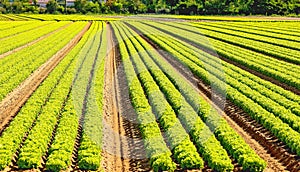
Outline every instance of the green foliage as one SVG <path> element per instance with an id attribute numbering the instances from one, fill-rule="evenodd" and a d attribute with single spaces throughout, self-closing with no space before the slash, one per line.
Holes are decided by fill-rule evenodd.
<path id="1" fill-rule="evenodd" d="M 59 6 L 57 2 L 58 1 L 53 0 L 49 0 L 49 1 L 46 6 L 47 10 L 48 13 L 52 14 L 56 12 Z"/>
<path id="2" fill-rule="evenodd" d="M 150 46 L 144 43 L 143 41 L 142 45 L 146 47 L 144 50 L 141 45 L 142 39 L 138 36 L 134 35 L 140 42 L 132 40 L 140 55 L 139 59 L 136 55 L 137 53 L 133 51 L 131 54 L 134 63 L 139 73 L 139 77 L 144 84 L 143 86 L 148 93 L 148 97 L 150 100 L 154 99 L 159 96 L 155 90 L 161 90 L 166 98 L 176 113 L 178 118 L 185 128 L 191 134 L 191 138 L 194 142 L 202 156 L 205 161 L 208 161 L 209 166 L 216 170 L 225 171 L 229 171 L 233 169 L 233 166 L 230 159 L 225 151 L 208 128 L 198 116 L 174 86 L 159 68 L 155 67 L 156 66 L 146 53 L 142 53 L 146 51 L 151 50 Z M 183 153 L 179 150 L 175 148 L 175 154 L 182 167 L 186 167 L 192 164 L 196 166 L 200 164 L 195 164 Z M 143 68 L 140 58 L 143 60 L 148 69 Z M 153 90 L 154 93 L 152 98 L 151 92 L 147 91 L 148 89 Z M 175 133 L 181 135 L 179 131 L 179 127 L 177 125 L 178 133 L 173 131 L 175 135 Z M 154 80 L 153 84 L 149 85 L 152 79 L 151 74 Z M 169 109 L 164 105 L 167 103 L 161 103 L 164 108 Z M 156 102 L 164 102 L 162 99 Z M 128 49 L 131 50 L 132 49 L 129 45 Z M 183 145 L 184 141 L 183 141 L 179 147 Z M 146 72 L 146 70 L 149 70 L 150 73 Z M 154 85 L 158 84 L 159 88 Z M 176 140 L 171 140 L 174 141 L 176 144 Z M 159 117 L 164 115 L 158 115 Z M 171 123 L 174 120 L 170 120 Z M 176 126 L 176 123 L 172 125 Z M 190 156 L 191 159 L 194 156 Z M 181 161 L 180 158 L 184 158 Z M 173 144 L 172 142 L 169 143 Z"/>
<path id="3" fill-rule="evenodd" d="M 170 37 L 161 37 L 148 35 L 150 39 L 151 39 L 165 49 L 173 54 L 176 59 L 190 68 L 192 72 L 208 84 L 212 84 L 217 90 L 223 92 L 226 88 L 227 97 L 246 112 L 253 118 L 270 130 L 277 138 L 286 143 L 291 149 L 291 150 L 299 155 L 300 151 L 299 140 L 300 136 L 298 132 L 294 130 L 299 130 L 298 125 L 298 117 L 297 117 L 285 110 L 283 111 L 288 113 L 280 113 L 280 110 L 275 111 L 278 105 L 267 105 L 273 102 L 271 99 L 266 99 L 261 96 L 259 98 L 265 99 L 264 103 L 259 103 L 260 100 L 250 96 L 253 95 L 259 95 L 252 90 L 251 93 L 246 93 L 248 87 L 240 87 L 242 79 L 240 77 L 238 82 L 234 82 L 234 80 L 229 80 L 225 83 L 220 77 L 216 75 L 215 71 L 221 67 L 217 67 L 209 68 L 209 65 L 215 64 L 214 57 L 196 48 L 191 47 L 187 48 L 184 42 L 180 41 Z M 258 167 L 250 167 L 253 160 L 260 160 L 256 158 L 252 158 L 246 161 L 244 156 L 237 161 L 242 163 L 245 168 L 257 169 L 258 170 L 264 168 L 264 163 L 258 161 Z M 291 94 L 286 91 L 265 81 L 258 81 L 261 82 L 267 87 L 280 94 L 293 97 Z M 243 151 L 231 152 L 237 157 Z M 227 74 L 228 73 L 225 61 L 222 66 Z M 191 55 L 185 54 L 190 51 L 196 54 Z M 207 71 L 212 73 L 208 79 Z M 178 29 L 176 33 L 184 35 Z M 245 74 L 246 72 L 239 69 L 239 72 Z M 203 70 L 204 67 L 203 62 L 208 63 L 204 66 L 206 70 Z M 274 95 L 270 90 L 270 96 Z M 195 53 L 196 52 L 200 52 L 202 54 Z M 236 72 L 239 68 L 235 68 Z M 229 141 L 232 139 L 227 139 L 225 140 Z M 193 51 L 188 50 L 193 48 Z M 269 106 L 267 108 L 264 104 Z M 173 52 L 175 48 L 176 52 Z M 291 120 L 287 120 L 288 117 Z M 280 89 L 275 89 L 275 87 Z M 181 53 L 177 52 L 181 51 Z"/>
<path id="4" fill-rule="evenodd" d="M 246 169 L 252 168 L 251 170 L 263 171 L 266 165 L 266 163 L 254 153 L 254 152 L 233 129 L 229 126 L 225 120 L 221 118 L 217 112 L 201 97 L 196 95 L 199 94 L 190 85 L 186 83 L 168 63 L 158 57 L 159 56 L 151 51 L 152 56 L 153 60 L 159 65 L 167 76 L 172 82 L 181 92 L 185 97 L 187 101 L 191 104 L 193 108 L 198 114 L 201 118 L 210 128 L 214 133 L 216 137 L 227 151 L 231 155 Z M 150 35 L 146 35 L 160 45 L 165 45 L 166 50 L 170 51 L 171 53 L 178 52 L 180 53 L 175 55 L 178 57 L 182 56 L 183 51 L 188 51 L 189 48 L 183 48 L 186 46 L 177 47 L 177 43 L 173 42 L 171 48 L 170 45 L 172 44 L 168 44 L 168 40 L 171 40 L 171 38 L 165 39 L 167 38 L 160 39 L 156 35 L 156 39 Z M 135 26 L 143 31 L 151 31 L 151 29 L 135 23 Z M 203 135 L 199 141 L 205 144 L 205 140 L 211 139 L 209 135 Z M 216 169 L 220 169 L 221 167 L 215 166 Z M 195 55 L 195 57 L 199 57 L 199 55 Z M 152 48 L 148 46 L 149 49 Z M 255 161 L 255 164 L 252 162 Z M 161 33 L 158 34 L 161 35 Z"/>
<path id="5" fill-rule="evenodd" d="M 45 153 L 49 139 L 51 138 L 53 125 L 57 120 L 55 116 L 60 111 L 61 103 L 64 102 L 64 98 L 67 94 L 69 81 L 71 77 L 68 75 L 72 74 L 74 65 L 74 56 L 67 55 L 49 75 L 23 106 L 18 114 L 10 124 L 10 125 L 3 133 L 0 138 L 0 167 L 2 171 L 7 166 L 8 166 L 16 151 L 18 150 L 23 138 L 26 133 L 29 139 L 25 141 L 18 160 L 18 164 L 20 168 L 38 168 L 40 165 L 42 156 L 46 154 Z M 77 48 L 73 50 L 75 54 L 80 50 L 80 43 Z M 32 124 L 37 118 L 36 125 L 29 131 Z M 70 34 L 62 34 L 70 36 L 70 40 L 74 36 Z M 58 34 L 63 40 L 65 38 Z M 75 28 L 81 25 L 74 25 Z M 64 44 L 60 39 L 59 41 L 64 45 Z M 58 43 L 58 45 L 63 46 Z"/>
<path id="6" fill-rule="evenodd" d="M 101 163 L 102 141 L 102 122 L 103 96 L 104 80 L 104 67 L 107 48 L 106 29 L 106 24 L 103 22 L 96 22 L 95 34 L 90 37 L 91 43 L 87 45 L 86 49 L 90 49 L 87 54 L 81 54 L 82 58 L 87 58 L 84 63 L 87 67 L 82 68 L 82 73 L 78 75 L 78 81 L 73 85 L 74 91 L 73 97 L 78 101 L 75 102 L 81 105 L 75 109 L 79 109 L 79 114 L 83 113 L 81 104 L 84 104 L 85 99 L 84 95 L 86 94 L 86 89 L 90 81 L 91 82 L 91 86 L 87 96 L 86 105 L 86 109 L 84 113 L 84 121 L 82 138 L 80 142 L 80 146 L 78 150 L 78 160 L 79 168 L 85 170 L 99 170 Z M 96 58 L 94 73 L 92 73 L 92 67 Z M 82 85 L 87 85 L 83 88 Z"/>
<path id="7" fill-rule="evenodd" d="M 100 11 L 100 5 L 97 3 L 95 3 L 90 1 L 82 0 L 76 0 L 75 2 L 75 6 L 76 12 L 82 13 L 83 14 L 90 13 L 88 12 L 93 13 L 99 13 Z"/>
<path id="8" fill-rule="evenodd" d="M 147 101 L 147 97 L 145 95 L 142 87 L 137 77 L 133 66 L 130 61 L 130 57 L 128 49 L 131 53 L 134 47 L 129 48 L 125 46 L 129 44 L 129 39 L 124 39 L 124 35 L 119 29 L 119 27 L 114 24 L 112 25 L 119 43 L 121 57 L 124 65 L 125 75 L 126 73 L 126 79 L 128 83 L 129 90 L 131 102 L 136 112 L 139 123 L 139 127 L 144 140 L 144 144 L 146 151 L 147 157 L 149 157 L 151 166 L 154 171 L 159 171 L 163 170 L 174 171 L 176 168 L 176 164 L 172 161 L 171 157 L 171 153 L 166 144 L 161 134 L 160 129 L 156 121 L 155 115 L 152 112 L 151 107 Z M 143 104 L 139 102 L 145 102 Z M 124 42 L 123 40 L 128 40 Z"/>
<path id="9" fill-rule="evenodd" d="M 129 52 L 132 58 L 132 61 L 138 73 L 138 77 L 145 92 L 148 98 L 149 102 L 153 109 L 155 115 L 167 136 L 170 146 L 175 158 L 179 163 L 182 168 L 192 169 L 196 169 L 203 168 L 204 164 L 202 160 L 197 152 L 196 148 L 190 140 L 189 136 L 177 118 L 175 113 L 165 98 L 163 94 L 158 86 L 155 82 L 153 78 L 149 72 L 147 72 L 147 67 L 154 67 L 153 65 L 146 63 L 148 62 L 143 63 L 142 59 L 149 56 L 145 53 L 137 53 L 146 51 L 131 35 L 127 30 L 123 30 L 124 38 L 125 39 L 129 38 L 131 40 L 126 42 Z M 147 100 L 144 101 L 148 104 Z"/>

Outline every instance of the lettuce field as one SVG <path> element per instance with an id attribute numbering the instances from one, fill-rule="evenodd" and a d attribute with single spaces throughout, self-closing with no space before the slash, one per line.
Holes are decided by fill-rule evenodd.
<path id="1" fill-rule="evenodd" d="M 272 171 L 300 171 L 300 32 L 298 19 L 279 17 L 235 17 L 151 15 L 123 16 L 47 15 L 0 15 L 0 171 L 7 171 L 178 171 L 247 171 L 251 172 Z"/>

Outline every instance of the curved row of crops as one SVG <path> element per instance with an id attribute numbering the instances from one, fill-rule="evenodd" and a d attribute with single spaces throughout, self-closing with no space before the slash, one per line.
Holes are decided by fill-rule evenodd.
<path id="1" fill-rule="evenodd" d="M 297 55 L 299 52 L 299 42 L 280 40 L 273 38 L 264 37 L 240 32 L 234 33 L 237 31 L 229 31 L 225 29 L 215 27 L 207 26 L 209 25 L 202 26 L 199 23 L 195 24 L 191 24 L 196 27 L 198 32 L 201 32 L 203 35 L 232 44 L 249 49 L 254 51 L 259 52 L 285 60 L 296 64 L 300 64 L 298 57 L 297 59 Z M 269 44 L 271 42 L 266 40 L 271 40 L 273 44 Z M 255 37 L 251 39 L 249 37 Z M 262 39 L 262 41 L 258 40 Z M 272 45 L 275 44 L 277 45 Z"/>
<path id="2" fill-rule="evenodd" d="M 260 84 L 264 81 L 256 77 L 238 68 L 233 65 L 226 63 L 218 63 L 219 59 L 216 57 L 202 52 L 195 48 L 186 48 L 183 43 L 179 44 L 175 41 L 169 38 L 167 39 L 171 41 L 164 41 L 164 43 L 170 46 L 176 47 L 178 53 L 180 53 L 188 57 L 188 59 L 205 69 L 211 74 L 215 76 L 220 80 L 224 80 L 229 85 L 238 90 L 258 104 L 266 109 L 270 112 L 277 116 L 292 127 L 295 130 L 299 132 L 300 130 L 300 107 L 299 103 L 293 102 L 297 100 L 290 100 L 286 97 L 284 97 L 284 91 L 276 93 L 263 85 L 272 86 L 272 84 L 268 83 Z M 226 92 L 226 89 L 220 87 L 220 92 Z M 275 87 L 274 90 L 280 90 L 280 87 Z M 152 33 L 157 33 L 157 30 L 152 30 Z M 299 96 L 293 96 L 297 98 L 299 102 Z M 252 77 L 252 80 L 248 79 Z M 196 56 L 197 58 L 192 57 Z M 223 79 L 224 72 L 225 74 Z"/>
<path id="3" fill-rule="evenodd" d="M 231 155 L 246 169 L 250 169 L 254 171 L 260 171 L 264 169 L 266 164 L 245 143 L 228 125 L 225 120 L 221 120 L 220 127 L 218 126 L 220 118 L 215 110 L 213 115 L 209 115 L 209 113 L 211 106 L 202 99 L 202 103 L 206 105 L 199 107 L 199 102 L 192 104 L 193 97 L 198 94 L 191 96 L 196 91 L 186 84 L 182 83 L 181 88 L 185 87 L 186 92 L 182 95 L 172 82 L 171 83 L 172 78 L 168 78 L 154 62 L 151 58 L 159 59 L 158 54 L 151 51 L 151 47 L 138 36 L 128 29 L 125 25 L 117 24 L 124 31 L 119 31 L 121 35 L 124 34 L 123 39 L 126 44 L 130 57 L 123 59 L 124 65 L 128 64 L 131 56 L 132 68 L 136 68 L 137 75 L 141 85 L 143 86 L 145 93 L 149 100 L 150 104 L 153 108 L 153 112 L 158 114 L 156 116 L 159 122 L 163 120 L 165 125 L 166 119 L 157 109 L 157 104 L 160 99 L 160 108 L 167 109 L 167 105 L 171 105 L 179 120 L 184 127 L 190 134 L 192 140 L 197 147 L 200 154 L 212 169 L 219 170 L 232 170 L 233 166 L 230 161 L 226 152 L 221 146 L 222 145 L 227 151 Z M 176 77 L 176 83 L 180 83 L 184 80 L 174 72 L 167 75 Z M 215 124 L 216 129 L 211 125 L 212 128 L 207 127 L 200 117 L 203 112 L 204 121 L 210 121 L 210 124 Z M 172 143 L 169 143 L 174 154 L 176 160 L 180 163 L 181 161 L 176 158 L 176 148 L 173 148 Z M 164 92 L 165 100 L 157 98 Z M 174 126 L 176 122 L 175 118 L 169 117 L 168 120 L 173 121 Z M 237 138 L 236 142 L 233 142 L 232 137 Z M 185 164 L 179 164 L 182 166 L 188 166 Z M 211 132 L 218 128 L 215 133 Z M 201 98 L 196 96 L 196 100 Z M 154 94 L 157 99 L 153 98 Z M 119 37 L 119 41 L 123 41 Z M 220 138 L 220 142 L 216 140 Z M 200 118 L 197 113 L 197 112 L 199 112 Z M 207 120 L 208 115 L 210 120 Z M 173 123 L 168 122 L 169 125 Z M 158 102 L 152 102 L 157 100 Z"/>
<path id="4" fill-rule="evenodd" d="M 119 20 L 119 18 L 117 17 L 108 17 L 97 15 L 82 15 L 78 14 L 60 15 L 42 14 L 38 15 L 34 14 L 35 15 L 29 14 L 19 14 L 18 17 L 30 19 L 44 21 L 110 21 Z"/>
<path id="5" fill-rule="evenodd" d="M 237 31 L 241 31 L 246 33 L 258 35 L 267 37 L 285 40 L 287 40 L 299 42 L 299 39 L 300 33 L 295 30 L 287 31 L 284 30 L 280 31 L 274 29 L 261 28 L 267 24 L 263 23 L 260 23 L 259 27 L 247 26 L 248 23 L 238 23 L 222 22 L 221 24 L 216 22 L 217 23 L 209 24 L 209 26 L 224 28 L 225 28 L 229 30 Z M 203 24 L 205 23 L 200 23 Z M 272 43 L 274 42 L 269 42 Z"/>
<path id="6" fill-rule="evenodd" d="M 267 168 L 273 168 L 273 164 L 267 166 L 267 154 L 252 149 L 241 136 L 229 124 L 220 114 L 213 104 L 232 102 L 263 126 L 263 130 L 273 133 L 274 139 L 284 142 L 287 149 L 300 157 L 300 96 L 246 71 L 237 66 L 248 68 L 273 78 L 295 88 L 300 90 L 300 80 L 297 51 L 284 52 L 271 48 L 281 44 L 297 50 L 299 30 L 292 22 L 269 33 L 270 28 L 260 23 L 249 23 L 242 26 L 236 23 L 182 23 L 139 21 L 128 20 L 110 22 L 118 44 L 121 62 L 118 70 L 124 70 L 125 77 L 130 99 L 127 103 L 131 103 L 136 116 L 149 164 L 154 171 L 169 171 L 194 169 L 220 171 L 263 171 Z M 102 162 L 103 113 L 104 102 L 104 82 L 105 64 L 108 45 L 106 23 L 95 21 L 90 25 L 86 22 L 17 21 L 8 25 L 0 21 L 0 54 L 38 39 L 34 44 L 17 51 L 0 59 L 0 101 L 58 52 L 65 49 L 69 42 L 88 24 L 89 28 L 77 44 L 59 63 L 35 91 L 16 115 L 0 135 L 0 170 L 7 170 L 78 171 L 101 171 L 101 164 L 111 160 L 106 159 Z M 207 100 L 189 80 L 189 74 L 204 83 L 211 91 L 224 99 L 217 102 Z M 32 17 L 41 20 L 99 20 L 98 16 L 28 15 L 20 15 L 28 18 Z M 124 123 L 122 114 L 120 114 L 118 134 L 137 131 L 126 128 L 132 121 Z M 120 138 L 121 154 L 127 154 L 127 149 L 139 149 L 128 147 L 132 144 Z M 276 54 L 284 57 L 285 61 L 256 52 L 261 50 L 266 54 Z M 123 164 L 128 161 L 120 156 L 123 170 L 136 161 L 130 158 L 130 164 Z M 159 50 L 155 50 L 147 41 L 157 44 Z M 209 38 L 201 35 L 199 31 L 207 34 Z M 222 55 L 221 60 L 214 51 Z M 244 39 L 248 44 L 240 43 Z M 184 77 L 179 71 L 184 70 Z M 236 66 L 224 61 L 233 62 Z M 257 29 L 263 25 L 263 30 Z"/>
<path id="7" fill-rule="evenodd" d="M 139 53 L 144 49 L 138 44 L 134 44 L 128 40 L 130 38 L 127 37 L 126 30 L 125 31 L 118 26 L 120 34 L 123 34 L 123 40 L 127 40 L 126 45 L 128 49 L 130 57 L 132 57 L 133 61 L 133 65 L 136 67 L 136 71 L 139 75 L 140 82 L 145 91 L 146 96 L 149 98 L 149 107 L 153 107 L 154 114 L 159 121 L 159 125 L 162 127 L 164 132 L 168 139 L 168 142 L 174 155 L 176 160 L 178 161 L 182 168 L 203 168 L 204 164 L 202 160 L 197 152 L 196 148 L 190 140 L 189 136 L 177 118 L 175 112 L 165 98 L 163 93 L 162 93 L 149 72 L 148 73 L 146 67 L 141 60 L 138 54 L 139 54 L 145 57 L 146 53 Z M 146 98 L 145 102 L 148 100 Z"/>
<path id="8" fill-rule="evenodd" d="M 292 34 L 296 34 L 296 36 L 300 33 L 299 24 L 298 22 L 284 23 L 283 25 L 281 22 L 277 23 L 258 23 L 247 22 L 243 23 L 243 26 L 258 29 L 265 30 L 271 32 L 277 33 L 281 33 L 285 34 L 287 32 L 291 33 L 292 31 Z"/>
<path id="9" fill-rule="evenodd" d="M 227 74 L 229 70 L 224 61 L 223 65 L 212 67 L 209 66 L 217 63 L 212 60 L 215 57 L 203 52 L 200 54 L 190 48 L 186 47 L 184 42 L 175 39 L 148 26 L 139 24 L 134 25 L 139 28 L 143 32 L 153 41 L 169 52 L 179 61 L 185 65 L 196 75 L 208 84 L 210 84 L 219 91 L 227 93 L 227 97 L 238 106 L 240 107 L 255 119 L 267 128 L 282 141 L 286 143 L 290 147 L 292 151 L 299 155 L 300 155 L 300 143 L 299 124 L 299 116 L 294 115 L 288 110 L 275 103 L 271 99 L 260 94 L 259 91 L 264 91 L 267 89 L 257 91 L 250 89 L 252 88 L 243 83 L 243 77 L 237 77 L 238 72 L 235 73 L 231 70 L 231 75 Z M 222 74 L 222 70 L 218 77 L 218 69 L 224 69 L 225 77 L 220 77 Z M 270 96 L 275 95 L 279 95 L 269 90 L 268 92 Z M 234 80 L 235 75 L 238 80 Z M 293 104 L 297 106 L 300 104 Z M 150 33 L 156 33 L 154 34 L 148 34 Z M 194 52 L 192 54 L 188 52 Z M 235 70 L 239 70 L 237 67 Z M 251 86 L 255 87 L 255 84 Z M 287 99 L 283 100 L 283 102 Z"/>
<path id="10" fill-rule="evenodd" d="M 0 34 L 1 32 L 0 37 L 1 41 L 4 41 L 5 39 L 5 37 L 14 36 L 21 33 L 28 31 L 29 31 L 36 28 L 41 27 L 44 25 L 51 24 L 49 21 L 49 23 L 45 22 L 32 22 L 26 21 L 28 22 L 20 22 L 20 25 L 14 26 L 16 27 L 12 27 L 5 29 L 1 29 Z M 8 26 L 10 26 L 9 24 Z"/>
<path id="11" fill-rule="evenodd" d="M 31 22 L 17 21 L 0 21 L 0 31 L 4 31 L 10 29 L 21 27 L 24 25 L 31 24 Z"/>
<path id="12" fill-rule="evenodd" d="M 50 58 L 67 44 L 74 36 L 80 32 L 87 23 L 85 22 L 79 22 L 70 25 L 64 29 L 52 35 L 45 39 L 40 41 L 33 46 L 30 46 L 8 56 L 0 60 L 1 69 L 0 70 L 1 75 L 0 76 L 0 82 L 1 86 L 0 91 L 0 101 L 10 92 L 15 88 L 28 77 L 33 72 Z"/>
<path id="13" fill-rule="evenodd" d="M 22 17 L 17 15 L 11 14 L 0 14 L 0 21 L 25 21 L 30 20 L 30 19 Z"/>
<path id="14" fill-rule="evenodd" d="M 257 46 L 258 45 L 264 45 L 263 47 L 266 49 L 270 50 L 274 49 L 281 53 L 288 52 L 286 51 L 282 51 L 282 49 L 278 49 L 278 47 L 276 46 L 288 48 L 289 49 L 300 50 L 299 47 L 300 43 L 296 36 L 283 36 L 279 34 L 275 36 L 271 36 L 271 34 L 257 31 L 253 33 L 246 29 L 234 29 L 230 27 L 222 26 L 218 26 L 218 25 L 201 22 L 197 23 L 194 23 L 193 25 L 202 29 L 204 29 L 209 31 L 213 31 L 217 34 L 214 36 L 218 36 L 218 34 L 225 34 L 229 36 L 228 38 L 233 38 L 231 36 L 235 36 L 237 38 L 237 42 L 239 39 L 241 43 L 244 43 L 244 45 L 248 45 L 247 43 L 253 43 L 249 45 L 253 45 L 259 48 L 262 48 Z M 280 38 L 284 37 L 288 39 L 288 41 Z M 252 41 L 259 41 L 257 45 Z M 205 35 L 210 32 L 204 32 L 203 34 Z M 227 38 L 228 37 L 224 37 L 226 40 Z M 294 52 L 290 52 L 291 54 Z"/>
<path id="15" fill-rule="evenodd" d="M 78 153 L 79 168 L 84 169 L 92 169 L 99 168 L 100 164 L 100 156 L 101 150 L 97 142 L 86 133 L 93 133 L 99 139 L 102 131 L 94 127 L 95 122 L 100 124 L 102 118 L 101 114 L 90 112 L 89 110 L 85 113 L 83 119 L 81 112 L 76 105 L 77 98 L 79 89 L 73 90 L 78 84 L 82 90 L 86 91 L 87 83 L 92 81 L 91 89 L 96 92 L 97 98 L 89 101 L 87 105 L 89 109 L 97 107 L 102 110 L 103 71 L 103 67 L 106 50 L 106 38 L 101 38 L 103 27 L 101 22 L 92 24 L 90 29 L 82 39 L 50 74 L 47 78 L 26 103 L 11 123 L 8 128 L 5 129 L 0 138 L 0 154 L 0 166 L 2 170 L 10 164 L 17 151 L 20 152 L 16 158 L 17 164 L 21 169 L 36 168 L 44 167 L 49 170 L 56 171 L 68 169 L 73 161 L 73 155 L 76 139 L 78 135 L 77 131 L 79 126 L 82 125 L 80 119 L 84 120 L 83 130 L 83 135 Z M 88 79 L 92 70 L 93 76 L 91 80 Z M 89 50 L 88 47 L 96 47 Z M 45 160 L 46 166 L 42 165 Z M 76 95 L 72 94 L 75 90 Z M 102 48 L 102 42 L 105 42 Z M 89 102 L 98 102 L 93 104 Z M 42 160 L 43 156 L 47 158 Z"/>
<path id="16" fill-rule="evenodd" d="M 130 94 L 131 102 L 135 110 L 139 124 L 140 131 L 144 140 L 144 145 L 146 150 L 147 156 L 150 160 L 150 163 L 153 169 L 157 171 L 160 170 L 168 170 L 173 171 L 176 167 L 170 156 L 171 156 L 171 153 L 167 146 L 161 133 L 155 117 L 145 95 L 142 87 L 137 77 L 133 66 L 130 60 L 130 56 L 125 43 L 122 36 L 115 27 L 117 27 L 113 25 L 118 44 L 120 51 L 121 58 L 124 63 L 123 64 L 127 82 L 129 89 Z"/>
<path id="17" fill-rule="evenodd" d="M 28 30 L 30 31 L 25 31 L 19 34 L 11 36 L 1 40 L 0 49 L 0 54 L 2 54 L 6 52 L 14 49 L 26 44 L 39 38 L 42 36 L 54 31 L 70 23 L 66 22 L 50 22 L 50 23 L 45 25 L 45 23 L 42 27 L 38 27 Z"/>
<path id="18" fill-rule="evenodd" d="M 78 114 L 81 114 L 81 124 L 82 130 L 80 142 L 80 145 L 78 149 L 78 164 L 80 169 L 89 170 L 99 170 L 101 162 L 102 140 L 102 110 L 103 104 L 104 70 L 105 58 L 107 49 L 106 28 L 106 24 L 103 22 L 95 22 L 99 25 L 95 36 L 93 44 L 85 46 L 82 50 L 90 49 L 88 53 L 84 56 L 87 58 L 86 63 L 87 64 L 83 63 L 82 68 L 82 72 L 78 76 L 78 81 L 74 83 L 73 90 L 73 100 Z M 83 87 L 84 84 L 87 87 Z"/>
<path id="19" fill-rule="evenodd" d="M 286 84 L 294 87 L 300 89 L 300 79 L 299 81 L 300 73 L 300 66 L 281 61 L 268 56 L 263 55 L 243 48 L 216 40 L 208 38 L 196 32 L 194 27 L 190 26 L 183 26 L 179 24 L 173 23 L 163 23 L 165 24 L 158 23 L 154 24 L 149 22 L 148 24 L 154 27 L 159 28 L 165 32 L 169 34 L 174 34 L 179 37 L 185 39 L 202 47 L 211 51 L 215 51 L 223 57 L 229 59 L 247 67 L 251 69 L 273 78 Z M 190 35 L 189 37 L 185 37 L 184 35 Z"/>

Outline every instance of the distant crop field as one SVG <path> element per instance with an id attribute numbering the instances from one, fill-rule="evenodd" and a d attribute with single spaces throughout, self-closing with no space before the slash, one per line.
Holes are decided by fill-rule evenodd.
<path id="1" fill-rule="evenodd" d="M 0 170 L 7 171 L 185 171 L 193 170 L 200 171 L 300 171 L 300 31 L 298 18 L 260 17 L 193 16 L 157 15 L 119 16 L 75 15 L 42 15 L 24 14 L 12 15 L 0 14 Z"/>

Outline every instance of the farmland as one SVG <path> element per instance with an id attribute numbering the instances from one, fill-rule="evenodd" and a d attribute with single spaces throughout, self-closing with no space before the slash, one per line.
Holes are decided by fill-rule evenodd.
<path id="1" fill-rule="evenodd" d="M 159 16 L 143 15 L 137 16 L 31 15 L 27 14 L 9 15 L 0 15 L 0 170 L 7 171 L 154 171 L 185 171 L 189 170 L 204 171 L 300 171 L 300 37 L 299 20 L 290 18 L 254 17 Z"/>

